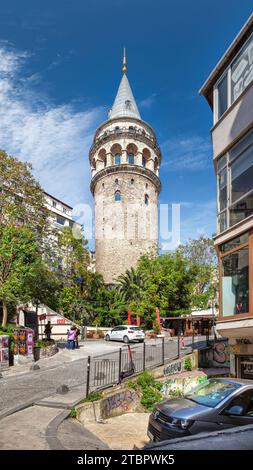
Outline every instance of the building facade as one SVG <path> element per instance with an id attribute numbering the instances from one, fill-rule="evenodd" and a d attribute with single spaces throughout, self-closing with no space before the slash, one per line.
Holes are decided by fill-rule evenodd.
<path id="1" fill-rule="evenodd" d="M 231 373 L 236 376 L 253 379 L 253 16 L 252 14 L 241 30 L 202 87 L 200 92 L 207 100 L 213 112 L 213 126 L 211 130 L 214 166 L 217 178 L 217 234 L 215 238 L 215 243 L 219 258 L 220 304 L 219 320 L 217 324 L 217 331 L 222 335 L 229 338 L 231 357 Z"/>
<path id="2" fill-rule="evenodd" d="M 149 253 L 157 253 L 158 247 L 158 197 L 160 190 L 159 170 L 161 158 L 161 153 L 153 129 L 141 117 L 126 75 L 126 59 L 124 53 L 123 68 L 123 75 L 113 106 L 109 113 L 109 118 L 97 129 L 89 155 L 91 170 L 91 191 L 94 197 L 95 217 L 95 238 L 96 270 L 102 274 L 106 284 L 114 284 L 119 275 L 123 274 L 128 269 L 136 264 L 141 255 Z"/>

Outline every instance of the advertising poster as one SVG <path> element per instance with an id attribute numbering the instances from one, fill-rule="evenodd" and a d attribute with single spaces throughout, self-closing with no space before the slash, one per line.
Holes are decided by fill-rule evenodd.
<path id="1" fill-rule="evenodd" d="M 0 335 L 0 370 L 7 369 L 9 366 L 9 336 L 5 335 Z"/>

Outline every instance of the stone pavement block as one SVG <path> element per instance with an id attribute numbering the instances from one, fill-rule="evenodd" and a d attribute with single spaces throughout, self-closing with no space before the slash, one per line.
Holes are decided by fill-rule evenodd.
<path id="1" fill-rule="evenodd" d="M 108 450 L 111 448 L 95 435 L 85 428 L 79 423 L 75 420 L 70 418 L 61 423 L 58 429 L 57 436 L 59 442 L 63 445 L 66 450 Z"/>
<path id="2" fill-rule="evenodd" d="M 5 431 L 0 433 L 0 450 L 46 450 L 50 448 L 46 440 L 46 430 L 49 424 L 57 415 L 61 414 L 63 410 L 60 409 L 46 408 L 38 406 L 34 406 L 18 412 L 1 420 L 1 430 Z"/>

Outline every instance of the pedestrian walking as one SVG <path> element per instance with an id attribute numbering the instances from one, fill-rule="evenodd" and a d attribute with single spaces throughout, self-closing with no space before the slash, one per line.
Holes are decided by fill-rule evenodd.
<path id="1" fill-rule="evenodd" d="M 76 328 L 75 344 L 76 348 L 79 348 L 79 343 L 78 338 L 81 332 L 79 328 Z"/>
<path id="2" fill-rule="evenodd" d="M 51 336 L 52 328 L 51 323 L 49 320 L 45 327 L 44 334 L 46 335 L 46 339 L 49 341 L 51 340 Z"/>
<path id="3" fill-rule="evenodd" d="M 67 348 L 71 350 L 75 349 L 75 342 L 76 332 L 72 325 L 72 327 L 71 328 L 67 330 Z"/>

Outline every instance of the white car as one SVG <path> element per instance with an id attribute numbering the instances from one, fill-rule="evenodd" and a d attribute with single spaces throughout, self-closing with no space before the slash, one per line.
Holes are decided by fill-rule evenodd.
<path id="1" fill-rule="evenodd" d="M 144 342 L 145 337 L 145 333 L 144 332 L 141 328 L 134 325 L 120 325 L 107 332 L 105 338 L 106 341 L 123 341 L 124 343 L 128 343 L 132 341 Z"/>

